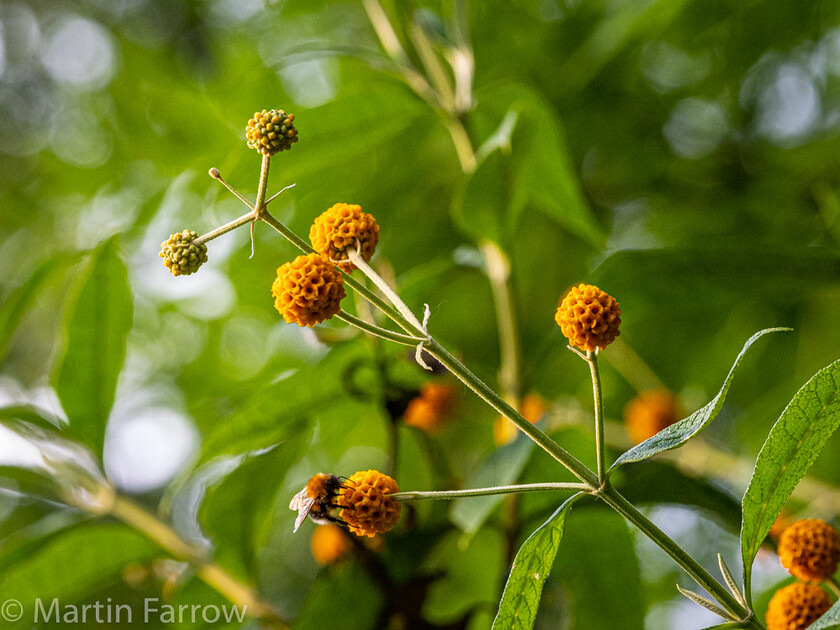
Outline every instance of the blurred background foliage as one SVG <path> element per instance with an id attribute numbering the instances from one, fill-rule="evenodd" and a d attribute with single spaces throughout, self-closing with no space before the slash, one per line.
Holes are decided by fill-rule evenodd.
<path id="1" fill-rule="evenodd" d="M 687 452 L 622 471 L 618 484 L 668 532 L 712 567 L 716 552 L 737 553 L 738 502 L 761 444 L 787 401 L 813 373 L 839 356 L 840 336 L 840 4 L 829 1 L 566 0 L 396 1 L 382 4 L 413 69 L 430 76 L 429 50 L 455 91 L 450 109 L 420 98 L 383 47 L 361 1 L 9 0 L 0 5 L 0 403 L 36 405 L 72 422 L 65 433 L 91 447 L 110 481 L 260 596 L 297 628 L 416 628 L 489 628 L 513 552 L 559 503 L 557 496 L 527 495 L 516 501 L 416 504 L 376 549 L 355 545 L 345 561 L 319 569 L 309 550 L 310 523 L 293 536 L 288 500 L 317 471 L 339 474 L 389 466 L 393 427 L 400 444 L 396 478 L 403 490 L 447 489 L 492 482 L 563 480 L 563 473 L 546 455 L 518 441 L 499 450 L 493 440 L 494 413 L 453 380 L 424 374 L 402 349 L 362 338 L 340 324 L 304 330 L 281 323 L 269 295 L 276 268 L 297 252 L 265 225 L 257 225 L 254 257 L 246 228 L 211 242 L 209 263 L 195 276 L 172 278 L 157 257 L 160 242 L 184 227 L 204 233 L 243 213 L 243 206 L 205 174 L 212 165 L 248 197 L 256 192 L 260 157 L 244 145 L 244 125 L 256 110 L 281 107 L 295 114 L 301 142 L 274 159 L 269 192 L 296 183 L 272 204 L 272 213 L 305 237 L 312 219 L 337 201 L 360 203 L 382 226 L 375 264 L 416 312 L 429 303 L 433 335 L 511 399 L 538 392 L 549 409 L 542 421 L 564 446 L 591 464 L 589 375 L 551 320 L 560 295 L 577 281 L 596 283 L 622 303 L 622 342 L 603 354 L 604 394 L 614 455 L 630 445 L 620 424 L 623 407 L 641 390 L 664 385 L 692 412 L 713 397 L 743 342 L 759 328 L 788 325 L 796 331 L 764 340 L 747 356 L 720 417 Z M 37 451 L 6 431 L 0 437 L 7 491 L 0 496 L 0 591 L 78 603 L 165 596 L 171 603 L 225 603 L 193 564 L 175 562 L 133 529 L 39 496 L 16 467 L 38 461 Z M 538 628 L 701 628 L 715 619 L 677 596 L 672 584 L 691 585 L 657 549 L 599 506 L 582 502 L 575 509 L 542 603 Z M 811 517 L 837 519 L 840 442 L 836 435 L 788 509 Z M 435 432 L 398 422 L 406 403 L 429 378 L 453 387 L 455 403 Z M 509 263 L 511 295 L 520 368 L 503 373 L 493 275 Z M 785 576 L 770 552 L 760 559 L 756 589 L 770 590 Z M 351 296 L 344 308 L 369 315 Z M 84 389 L 79 369 L 101 390 Z"/>

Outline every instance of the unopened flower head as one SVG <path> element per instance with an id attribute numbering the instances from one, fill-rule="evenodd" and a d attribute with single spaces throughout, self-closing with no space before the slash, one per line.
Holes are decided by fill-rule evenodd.
<path id="1" fill-rule="evenodd" d="M 829 595 L 817 585 L 797 582 L 777 591 L 770 600 L 766 616 L 767 630 L 804 630 L 826 612 L 832 605 Z"/>
<path id="2" fill-rule="evenodd" d="M 782 564 L 789 572 L 800 580 L 818 582 L 832 578 L 840 561 L 840 535 L 834 527 L 819 519 L 803 519 L 795 522 L 783 532 L 779 540 L 778 553 Z"/>
<path id="3" fill-rule="evenodd" d="M 299 256 L 290 262 L 286 263 L 277 269 L 277 276 L 272 285 L 272 293 L 275 307 L 288 323 L 295 323 L 301 326 L 313 326 L 332 317 L 340 311 L 340 302 L 345 297 L 344 280 L 340 272 L 330 263 L 317 253 Z"/>
<path id="4" fill-rule="evenodd" d="M 519 410 L 522 416 L 532 424 L 536 423 L 545 413 L 547 409 L 547 402 L 539 394 L 531 393 L 524 396 Z M 493 429 L 494 441 L 497 446 L 502 446 L 515 440 L 520 431 L 515 424 L 503 416 L 498 416 L 495 421 Z"/>
<path id="5" fill-rule="evenodd" d="M 343 203 L 336 203 L 315 219 L 310 229 L 309 237 L 313 248 L 325 257 L 334 261 L 348 260 L 347 251 L 359 249 L 361 257 L 367 263 L 373 255 L 379 238 L 379 227 L 372 215 L 365 213 L 359 205 Z M 339 265 L 346 272 L 350 272 L 356 267 L 351 263 L 347 262 Z"/>
<path id="6" fill-rule="evenodd" d="M 652 390 L 643 392 L 628 403 L 624 410 L 625 427 L 632 441 L 637 444 L 642 442 L 679 420 L 679 407 L 676 397 L 670 392 L 666 390 Z"/>
<path id="7" fill-rule="evenodd" d="M 207 248 L 204 244 L 196 245 L 191 243 L 199 236 L 196 232 L 186 229 L 179 233 L 172 234 L 169 239 L 162 243 L 159 255 L 163 260 L 164 264 L 174 276 L 189 275 L 196 272 L 208 259 Z"/>
<path id="8" fill-rule="evenodd" d="M 556 312 L 555 320 L 571 345 L 586 351 L 604 350 L 620 334 L 619 327 L 621 323 L 619 303 L 610 295 L 593 285 L 580 284 L 569 290 L 562 300 Z"/>
<path id="9" fill-rule="evenodd" d="M 409 402 L 403 415 L 403 420 L 405 424 L 415 427 L 427 432 L 434 432 L 448 420 L 454 404 L 457 390 L 452 385 L 444 383 L 431 381 L 426 383 L 422 386 L 419 394 Z"/>
<path id="10" fill-rule="evenodd" d="M 372 537 L 379 533 L 386 533 L 396 524 L 400 516 L 401 504 L 389 496 L 399 491 L 397 484 L 394 479 L 375 470 L 357 472 L 344 482 L 336 503 L 342 508 L 341 517 L 351 531 L 360 536 Z"/>
<path id="11" fill-rule="evenodd" d="M 272 110 L 257 111 L 248 122 L 246 129 L 247 146 L 256 150 L 263 155 L 270 156 L 282 151 L 290 149 L 292 145 L 298 141 L 298 132 L 293 123 L 295 116 L 287 113 L 283 110 Z"/>
<path id="12" fill-rule="evenodd" d="M 315 528 L 311 540 L 311 551 L 316 562 L 321 565 L 327 565 L 332 564 L 344 556 L 350 550 L 350 543 L 345 533 L 337 525 L 327 525 Z"/>

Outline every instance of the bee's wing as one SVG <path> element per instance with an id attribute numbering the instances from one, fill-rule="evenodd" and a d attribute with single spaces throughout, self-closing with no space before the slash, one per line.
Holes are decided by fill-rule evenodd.
<path id="1" fill-rule="evenodd" d="M 290 505 L 290 509 L 298 511 L 293 532 L 297 532 L 299 528 L 316 503 L 316 499 L 309 497 L 305 489 L 293 496 Z"/>
<path id="2" fill-rule="evenodd" d="M 293 496 L 291 501 L 288 507 L 292 510 L 299 511 L 309 498 L 306 488 L 304 488 Z"/>

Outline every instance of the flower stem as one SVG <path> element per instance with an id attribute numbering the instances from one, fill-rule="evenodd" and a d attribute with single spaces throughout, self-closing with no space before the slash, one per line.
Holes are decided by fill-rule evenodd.
<path id="1" fill-rule="evenodd" d="M 400 334 L 380 327 L 365 321 L 342 310 L 335 317 L 370 334 L 399 344 L 413 347 L 424 341 L 424 339 L 412 336 Z"/>
<path id="2" fill-rule="evenodd" d="M 604 437 L 604 415 L 600 376 L 597 361 L 597 352 L 587 352 L 586 356 L 586 360 L 590 368 L 593 387 L 593 391 L 595 422 L 596 451 L 597 465 L 599 484 L 603 484 L 606 478 L 605 452 Z"/>
<path id="3" fill-rule="evenodd" d="M 736 618 L 745 620 L 749 625 L 744 627 L 758 629 L 764 628 L 743 605 L 739 603 L 731 593 L 711 576 L 701 565 L 643 514 L 615 489 L 610 484 L 606 484 L 598 493 L 599 497 L 613 509 L 623 516 L 663 550 L 698 584 L 709 592 L 722 607 Z"/>
<path id="4" fill-rule="evenodd" d="M 261 218 L 266 206 L 265 200 L 270 169 L 271 156 L 263 155 L 262 159 L 260 175 L 256 200 L 254 206 L 254 219 Z"/>
<path id="5" fill-rule="evenodd" d="M 200 579 L 224 596 L 238 608 L 250 616 L 262 619 L 278 630 L 288 628 L 287 624 L 274 613 L 269 605 L 262 601 L 252 587 L 239 581 L 214 562 L 209 562 L 201 550 L 183 541 L 173 529 L 140 506 L 125 498 L 116 496 L 109 514 L 140 532 L 178 560 L 197 566 L 197 574 Z"/>
<path id="6" fill-rule="evenodd" d="M 520 414 L 515 409 L 431 337 L 424 348 L 460 380 L 492 407 L 511 421 L 532 440 L 568 469 L 576 478 L 593 489 L 598 488 L 599 484 L 597 476 L 586 466 Z"/>
<path id="7" fill-rule="evenodd" d="M 826 584 L 834 594 L 836 597 L 840 598 L 840 584 L 838 584 L 837 579 L 832 578 L 826 582 Z"/>
<path id="8" fill-rule="evenodd" d="M 562 492 L 566 491 L 583 492 L 588 492 L 592 489 L 588 485 L 579 483 L 533 483 L 472 489 L 444 491 L 412 492 L 401 492 L 390 495 L 394 499 L 401 501 L 439 500 L 449 500 L 458 498 L 521 493 L 534 492 Z"/>
<path id="9" fill-rule="evenodd" d="M 231 221 L 230 222 L 194 239 L 190 244 L 197 246 L 203 244 L 254 220 L 254 213 L 251 211 Z"/>
<path id="10" fill-rule="evenodd" d="M 517 332 L 516 319 L 510 280 L 510 263 L 506 255 L 496 243 L 488 240 L 483 242 L 480 247 L 485 263 L 494 299 L 500 347 L 501 365 L 499 371 L 499 385 L 504 398 L 517 408 L 522 395 L 520 384 L 521 366 L 521 355 L 519 339 Z"/>
<path id="11" fill-rule="evenodd" d="M 404 302 L 379 274 L 367 264 L 359 253 L 351 248 L 347 249 L 347 259 L 354 265 L 367 277 L 373 282 L 408 322 L 417 329 L 423 331 L 424 327 Z"/>

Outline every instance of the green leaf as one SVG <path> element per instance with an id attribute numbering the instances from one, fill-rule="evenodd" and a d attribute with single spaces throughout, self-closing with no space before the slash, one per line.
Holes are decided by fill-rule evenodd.
<path id="1" fill-rule="evenodd" d="M 580 503 L 573 519 L 567 521 L 562 544 L 555 561 L 550 586 L 561 586 L 567 602 L 562 613 L 571 617 L 566 623 L 569 630 L 589 630 L 593 628 L 620 628 L 624 630 L 644 630 L 647 602 L 633 533 L 625 519 L 608 508 L 589 502 L 585 506 Z M 537 627 L 555 628 L 557 624 L 546 608 L 547 600 L 544 596 L 540 612 L 537 617 Z M 543 621 L 554 621 L 543 625 Z"/>
<path id="2" fill-rule="evenodd" d="M 214 487 L 209 489 L 200 509 L 199 520 L 205 533 L 212 539 L 216 548 L 215 557 L 229 569 L 237 569 L 243 578 L 257 574 L 256 556 L 259 549 L 266 544 L 271 524 L 278 511 L 277 502 L 284 508 L 288 505 L 288 495 L 277 500 L 280 483 L 289 469 L 303 454 L 303 445 L 310 439 L 307 434 L 300 434 L 266 452 L 246 457 L 241 465 Z M 254 479 L 267 480 L 262 483 L 254 483 Z"/>
<path id="3" fill-rule="evenodd" d="M 222 455 L 239 455 L 275 445 L 304 429 L 317 414 L 347 401 L 350 396 L 342 384 L 342 377 L 349 366 L 359 358 L 361 352 L 367 352 L 363 344 L 349 343 L 332 349 L 316 364 L 305 368 L 248 396 L 232 415 L 220 420 L 205 436 L 198 465 Z"/>
<path id="4" fill-rule="evenodd" d="M 133 322 L 133 305 L 126 267 L 118 253 L 118 241 L 116 237 L 108 240 L 93 253 L 88 267 L 81 280 L 77 295 L 68 310 L 64 331 L 64 345 L 57 362 L 52 381 L 69 421 L 68 433 L 77 437 L 101 457 L 107 421 L 114 401 L 118 378 L 125 358 L 127 336 Z"/>
<path id="5" fill-rule="evenodd" d="M 4 357 L 13 334 L 26 311 L 33 302 L 45 284 L 57 270 L 63 267 L 71 257 L 64 254 L 59 254 L 48 259 L 39 266 L 35 270 L 23 285 L 13 290 L 0 304 L 0 361 Z"/>
<path id="6" fill-rule="evenodd" d="M 14 429 L 13 425 L 19 422 L 23 422 L 31 424 L 50 432 L 63 429 L 64 424 L 62 420 L 45 410 L 29 405 L 14 405 L 6 407 L 0 408 L 0 422 Z"/>
<path id="7" fill-rule="evenodd" d="M 555 109 L 542 94 L 523 84 L 513 82 L 504 84 L 482 95 L 477 113 L 479 121 L 492 128 L 479 152 L 483 160 L 473 175 L 465 196 L 465 208 L 470 199 L 469 194 L 475 182 L 476 197 L 493 205 L 484 214 L 490 226 L 475 222 L 473 231 L 504 244 L 503 235 L 494 234 L 502 220 L 508 239 L 514 234 L 518 217 L 527 206 L 544 213 L 564 229 L 597 247 L 603 245 L 604 235 L 585 198 L 566 143 L 565 134 Z M 489 168 L 482 172 L 486 162 L 490 162 Z"/>
<path id="8" fill-rule="evenodd" d="M 840 361 L 836 361 L 813 376 L 796 394 L 773 427 L 759 454 L 751 481 L 743 498 L 743 523 L 741 533 L 741 546 L 747 598 L 750 598 L 750 580 L 752 563 L 759 548 L 792 491 L 808 470 L 840 423 Z"/>
<path id="9" fill-rule="evenodd" d="M 503 242 L 506 231 L 506 219 L 510 214 L 511 195 L 509 190 L 512 170 L 509 156 L 496 151 L 487 156 L 468 178 L 459 203 L 455 202 L 456 216 L 462 228 L 476 241 L 489 239 L 497 243 Z"/>
<path id="10" fill-rule="evenodd" d="M 464 487 L 477 488 L 512 484 L 519 478 L 534 449 L 534 442 L 523 435 L 519 435 L 515 441 L 496 450 L 488 456 L 474 476 L 466 483 Z M 489 495 L 485 496 L 456 499 L 452 504 L 449 513 L 450 520 L 467 534 L 473 534 L 478 531 L 493 510 L 504 499 L 504 495 Z"/>
<path id="11" fill-rule="evenodd" d="M 840 630 L 840 602 L 836 602 L 833 606 L 816 621 L 812 625 L 808 626 L 808 630 Z"/>
<path id="12" fill-rule="evenodd" d="M 0 591 L 5 599 L 16 599 L 24 606 L 24 615 L 17 624 L 4 624 L 4 628 L 32 627 L 33 604 L 39 598 L 47 604 L 54 598 L 68 602 L 82 598 L 91 593 L 118 580 L 122 569 L 127 565 L 152 558 L 161 553 L 158 548 L 142 536 L 123 525 L 114 523 L 103 524 L 98 523 L 74 528 L 52 538 L 38 550 L 5 569 L 0 580 Z"/>
<path id="13" fill-rule="evenodd" d="M 61 491 L 60 486 L 49 474 L 46 470 L 0 465 L 0 487 L 12 489 L 24 493 L 48 499 L 55 499 L 60 497 Z"/>
<path id="14" fill-rule="evenodd" d="M 746 343 L 737 357 L 717 395 L 705 406 L 686 418 L 664 429 L 650 438 L 628 450 L 618 458 L 611 468 L 612 470 L 626 463 L 642 461 L 662 452 L 677 448 L 699 433 L 711 423 L 721 410 L 735 373 L 748 349 L 762 336 L 771 332 L 785 331 L 792 330 L 788 328 L 770 328 L 757 332 Z"/>
<path id="15" fill-rule="evenodd" d="M 515 629 L 520 630 L 532 628 L 536 617 L 543 586 L 551 571 L 564 532 L 566 519 L 575 501 L 583 495 L 582 493 L 573 496 L 562 504 L 547 521 L 528 538 L 517 553 L 508 578 L 497 615 L 492 626 L 493 630 Z"/>

